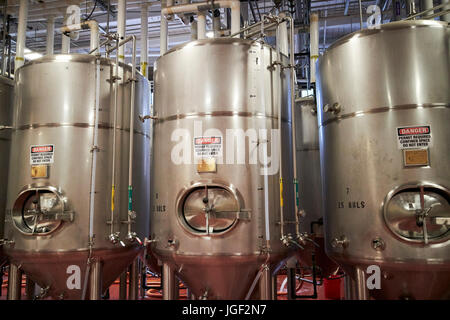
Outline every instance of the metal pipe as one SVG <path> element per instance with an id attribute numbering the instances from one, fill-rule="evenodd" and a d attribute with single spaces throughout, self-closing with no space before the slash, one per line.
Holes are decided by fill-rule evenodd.
<path id="1" fill-rule="evenodd" d="M 27 25 L 28 7 L 28 0 L 20 0 L 18 23 L 17 39 L 16 46 L 15 67 L 15 71 L 25 63 L 24 52 L 26 44 L 26 29 Z"/>
<path id="2" fill-rule="evenodd" d="M 119 286 L 119 300 L 127 300 L 127 270 L 126 270 L 120 275 Z"/>
<path id="3" fill-rule="evenodd" d="M 168 48 L 168 22 L 166 17 L 162 14 L 161 15 L 160 37 L 160 54 L 161 56 L 165 54 L 167 52 Z"/>
<path id="4" fill-rule="evenodd" d="M 272 300 L 272 280 L 271 273 L 270 269 L 268 265 L 264 265 L 262 269 L 261 276 L 259 282 L 260 300 Z"/>
<path id="5" fill-rule="evenodd" d="M 434 11 L 438 9 L 442 8 L 447 5 L 445 4 L 441 4 L 436 6 L 425 10 L 416 14 L 410 16 L 402 20 L 410 20 L 420 16 L 424 17 L 422 18 L 424 19 L 430 19 L 437 16 L 440 16 L 443 12 L 441 11 L 435 14 L 433 14 Z"/>
<path id="6" fill-rule="evenodd" d="M 52 55 L 54 52 L 54 37 L 55 21 L 54 17 L 49 17 L 47 20 L 47 30 L 46 49 L 46 54 L 48 55 Z"/>
<path id="7" fill-rule="evenodd" d="M 319 52 L 318 48 L 319 44 L 319 17 L 317 13 L 314 13 L 310 15 L 310 83 L 315 83 L 316 81 L 316 62 L 319 57 Z"/>
<path id="8" fill-rule="evenodd" d="M 365 274 L 363 269 L 362 269 L 358 267 L 356 269 L 356 293 L 358 300 L 367 300 L 369 299 L 368 290 L 366 284 Z"/>
<path id="9" fill-rule="evenodd" d="M 163 300 L 176 300 L 177 296 L 176 292 L 174 291 L 178 290 L 177 283 L 177 281 L 174 270 L 167 263 L 163 263 L 162 270 L 162 278 L 163 296 Z"/>
<path id="10" fill-rule="evenodd" d="M 432 9 L 433 7 L 433 0 L 420 0 L 420 9 L 421 11 L 430 10 L 423 16 L 428 16 L 434 13 Z"/>
<path id="11" fill-rule="evenodd" d="M 288 41 L 287 22 L 285 21 L 280 23 L 278 29 L 277 27 L 278 33 L 276 39 L 277 42 L 281 53 L 287 56 L 289 55 L 288 45 Z M 287 16 L 283 13 L 282 13 L 278 16 L 283 19 Z"/>
<path id="12" fill-rule="evenodd" d="M 136 258 L 130 266 L 129 270 L 129 290 L 128 299 L 131 300 L 138 300 L 139 298 L 139 258 Z"/>
<path id="13" fill-rule="evenodd" d="M 62 36 L 61 51 L 62 54 L 69 54 L 70 52 L 70 37 L 65 35 L 63 32 Z M 67 25 L 68 19 L 70 17 L 66 17 L 65 21 L 65 25 Z"/>
<path id="14" fill-rule="evenodd" d="M 198 24 L 196 20 L 195 20 L 191 22 L 191 41 L 197 40 L 198 36 L 197 33 L 198 35 Z"/>
<path id="15" fill-rule="evenodd" d="M 135 97 L 136 75 L 136 36 L 129 37 L 132 39 L 132 72 L 130 82 L 131 80 L 131 91 L 130 114 L 130 128 L 129 151 L 129 165 L 128 188 L 128 233 L 127 238 L 132 241 L 136 240 L 136 235 L 131 233 L 131 218 L 134 214 L 133 209 L 132 199 L 133 187 L 133 164 L 134 142 L 134 129 Z"/>
<path id="16" fill-rule="evenodd" d="M 441 21 L 446 21 L 444 22 L 450 23 L 450 0 L 441 0 L 441 3 L 445 5 L 444 6 L 441 12 L 441 13 L 448 12 L 446 13 L 441 15 Z"/>
<path id="17" fill-rule="evenodd" d="M 231 10 L 231 34 L 238 32 L 240 28 L 240 0 L 217 0 L 212 3 L 208 1 L 206 2 L 200 2 L 171 6 L 169 5 L 161 10 L 161 14 L 166 17 L 170 15 L 185 13 L 198 13 L 207 9 L 230 8 Z"/>
<path id="18" fill-rule="evenodd" d="M 119 39 L 121 40 L 125 39 L 126 33 L 126 0 L 118 0 L 117 9 L 118 13 L 117 20 L 117 32 L 119 35 Z M 125 61 L 125 57 L 124 52 L 125 52 L 124 47 L 120 47 L 118 53 L 119 57 L 119 61 L 123 63 Z"/>
<path id="19" fill-rule="evenodd" d="M 21 294 L 22 272 L 20 268 L 20 267 L 15 264 L 11 263 L 9 267 L 8 278 L 7 300 L 20 300 L 21 298 Z"/>
<path id="20" fill-rule="evenodd" d="M 2 64 L 1 68 L 2 74 L 4 77 L 6 74 L 6 69 L 7 63 L 6 65 L 7 55 L 7 47 L 8 49 L 7 43 L 7 39 L 6 34 L 7 36 L 7 30 L 8 20 L 7 11 L 8 1 L 6 0 L 4 1 L 3 14 L 3 23 L 2 44 Z"/>
<path id="21" fill-rule="evenodd" d="M 278 287 L 277 276 L 276 274 L 272 276 L 271 277 L 271 290 L 272 288 L 271 300 L 277 300 L 278 292 Z"/>
<path id="22" fill-rule="evenodd" d="M 362 5 L 361 0 L 358 0 L 359 4 L 359 8 L 360 22 L 360 29 L 363 29 L 363 25 L 362 14 Z"/>
<path id="23" fill-rule="evenodd" d="M 290 44 L 289 46 L 290 52 L 289 56 L 290 60 L 290 98 L 291 112 L 292 134 L 291 132 L 292 139 L 293 171 L 293 182 L 294 186 L 295 202 L 295 214 L 296 230 L 296 234 L 297 240 L 300 236 L 300 228 L 299 213 L 300 213 L 298 176 L 297 167 L 296 162 L 297 164 L 296 142 L 296 131 L 295 108 L 295 90 L 296 86 L 295 73 L 295 44 L 294 46 L 295 28 L 294 21 L 292 17 L 287 17 L 290 24 Z M 318 35 L 317 38 L 317 50 L 318 52 Z M 318 34 L 318 27 L 317 29 L 317 36 Z"/>
<path id="24" fill-rule="evenodd" d="M 90 277 L 89 281 L 90 297 L 89 295 L 90 300 L 101 300 L 102 290 L 102 268 L 101 261 L 97 259 L 94 259 L 91 264 Z"/>
<path id="25" fill-rule="evenodd" d="M 206 17 L 204 13 L 199 12 L 198 15 L 197 33 L 197 37 L 199 40 L 204 39 L 206 39 Z"/>
<path id="26" fill-rule="evenodd" d="M 61 27 L 60 30 L 63 34 L 68 33 L 73 31 L 77 31 L 86 29 L 90 29 L 90 53 L 97 54 L 99 51 L 99 27 L 98 23 L 94 20 L 90 20 L 77 24 L 69 25 Z M 68 40 L 70 43 L 70 38 L 68 36 L 69 40 Z"/>
<path id="27" fill-rule="evenodd" d="M 140 59 L 140 66 L 141 64 L 140 70 L 144 77 L 147 78 L 148 60 L 148 4 L 144 3 L 142 4 L 141 13 L 141 45 L 140 52 L 141 50 Z"/>

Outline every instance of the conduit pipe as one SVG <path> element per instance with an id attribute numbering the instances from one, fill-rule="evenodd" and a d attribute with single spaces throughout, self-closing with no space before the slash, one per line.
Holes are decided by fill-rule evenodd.
<path id="1" fill-rule="evenodd" d="M 15 66 L 15 71 L 24 64 L 25 61 L 24 54 L 26 42 L 26 31 L 28 12 L 28 0 L 20 0 L 19 16 L 18 23 L 18 27 L 16 47 Z"/>
<path id="2" fill-rule="evenodd" d="M 99 52 L 98 47 L 99 49 L 99 27 L 98 23 L 94 20 L 89 20 L 91 21 L 86 21 L 81 23 L 62 27 L 60 30 L 63 34 L 64 37 L 64 33 L 68 33 L 73 31 L 77 31 L 86 29 L 90 29 L 90 50 L 93 54 L 97 54 Z M 69 42 L 71 38 L 67 37 Z"/>
<path id="3" fill-rule="evenodd" d="M 148 60 L 148 6 L 147 2 L 142 4 L 141 13 L 141 46 L 140 51 L 141 49 L 140 60 L 140 66 L 141 64 L 140 70 L 144 77 L 147 78 Z"/>
<path id="4" fill-rule="evenodd" d="M 310 83 L 315 83 L 316 81 L 316 62 L 319 57 L 319 49 L 318 51 L 319 43 L 319 17 L 317 13 L 314 13 L 310 15 Z"/>
<path id="5" fill-rule="evenodd" d="M 47 20 L 47 30 L 46 49 L 46 54 L 48 55 L 52 55 L 54 52 L 54 41 L 55 21 L 54 17 L 49 17 Z"/>
<path id="6" fill-rule="evenodd" d="M 227 8 L 231 8 L 231 34 L 239 32 L 240 28 L 240 0 L 217 0 L 213 2 L 213 5 L 211 1 L 203 2 L 199 2 L 187 4 L 183 4 L 174 6 L 170 6 L 168 1 L 167 7 L 163 8 L 161 12 L 162 16 L 167 17 L 175 14 L 190 13 L 197 13 L 210 9 Z M 199 24 L 199 29 L 201 29 L 200 26 Z"/>
<path id="7" fill-rule="evenodd" d="M 118 0 L 117 31 L 119 35 L 119 40 L 123 40 L 125 39 L 126 29 L 126 0 Z M 119 61 L 123 63 L 125 60 L 125 47 L 123 46 L 119 48 L 118 56 L 119 54 Z"/>

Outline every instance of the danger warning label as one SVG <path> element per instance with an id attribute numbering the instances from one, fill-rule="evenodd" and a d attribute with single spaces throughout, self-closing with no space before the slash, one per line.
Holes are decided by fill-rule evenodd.
<path id="1" fill-rule="evenodd" d="M 208 137 L 194 137 L 194 152 L 196 158 L 209 158 L 222 157 L 222 137 L 218 136 L 212 136 Z"/>
<path id="2" fill-rule="evenodd" d="M 405 127 L 397 128 L 398 146 L 399 149 L 424 149 L 428 148 L 431 144 L 431 127 L 428 125 L 424 126 L 417 126 Z"/>
<path id="3" fill-rule="evenodd" d="M 30 153 L 30 164 L 33 165 L 39 165 L 52 164 L 54 161 L 54 145 L 39 145 L 37 146 L 31 146 Z"/>

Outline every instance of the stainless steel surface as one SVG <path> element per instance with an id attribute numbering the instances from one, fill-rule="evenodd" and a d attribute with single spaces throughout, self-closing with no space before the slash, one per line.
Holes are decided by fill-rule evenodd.
<path id="1" fill-rule="evenodd" d="M 174 268 L 179 276 L 197 297 L 211 299 L 243 299 L 262 264 L 268 259 L 272 269 L 292 253 L 281 241 L 280 188 L 278 169 L 264 178 L 262 164 L 249 162 L 250 155 L 262 154 L 267 143 L 278 146 L 278 138 L 270 135 L 272 129 L 278 129 L 279 107 L 282 111 L 282 151 L 283 170 L 284 226 L 285 234 L 295 235 L 294 196 L 292 169 L 290 108 L 289 95 L 289 69 L 284 69 L 281 77 L 272 63 L 278 60 L 275 50 L 256 42 L 233 39 L 196 40 L 175 48 L 158 59 L 155 70 L 155 100 L 154 109 L 158 118 L 154 126 L 154 151 L 152 162 L 152 201 L 151 228 L 152 250 L 159 259 Z M 183 129 L 188 148 L 192 148 L 194 136 L 208 135 L 205 130 L 218 129 L 223 139 L 223 161 L 217 160 L 215 171 L 198 173 L 191 149 L 191 162 L 178 164 L 171 161 L 172 150 L 176 144 L 171 138 L 176 129 Z M 227 161 L 227 144 L 232 144 L 231 139 L 227 139 L 227 130 L 259 131 L 268 128 L 268 137 L 245 138 L 245 162 L 237 164 L 236 153 L 234 161 Z M 195 204 L 205 186 L 208 191 L 208 201 L 201 208 L 209 212 L 202 221 L 196 213 L 187 215 L 197 230 L 189 226 L 183 216 L 184 200 L 191 196 Z M 211 215 L 210 197 L 225 199 L 226 210 L 221 209 L 223 218 L 212 221 L 213 228 L 206 228 L 206 218 Z M 202 125 L 202 131 L 194 130 L 194 125 Z M 201 207 L 188 202 L 189 209 Z M 288 65 L 288 58 L 280 57 L 284 64 Z M 267 255 L 267 245 L 271 246 L 270 256 Z M 269 144 L 268 157 L 272 156 Z M 265 220 L 265 211 L 270 219 Z"/>
<path id="2" fill-rule="evenodd" d="M 128 272 L 127 270 L 120 275 L 119 290 L 119 300 L 126 300 L 127 298 L 127 282 Z"/>
<path id="3" fill-rule="evenodd" d="M 262 270 L 261 275 L 259 282 L 259 286 L 260 300 L 272 300 L 273 289 L 272 286 L 272 278 L 270 269 L 268 266 L 264 266 Z"/>
<path id="4" fill-rule="evenodd" d="M 5 129 L 0 129 L 0 239 L 4 239 L 4 217 L 6 205 L 6 199 L 8 178 L 9 158 L 11 135 L 11 130 L 6 127 L 11 127 L 12 123 L 12 119 L 14 98 L 14 85 L 13 81 L 4 77 L 0 76 L 0 128 L 2 127 Z M 4 258 L 2 251 L 2 246 L 0 246 L 0 266 L 3 262 Z"/>
<path id="5" fill-rule="evenodd" d="M 176 277 L 175 272 L 171 266 L 165 263 L 163 264 L 162 273 L 162 282 L 163 296 L 163 300 L 177 300 L 178 298 L 178 280 Z"/>
<path id="6" fill-rule="evenodd" d="M 12 260 L 21 263 L 26 273 L 36 272 L 33 278 L 42 288 L 51 285 L 51 296 L 80 299 L 81 289 L 67 289 L 64 277 L 63 265 L 71 259 L 80 259 L 71 263 L 80 266 L 83 280 L 89 247 L 89 216 L 92 152 L 98 152 L 96 175 L 93 232 L 95 236 L 92 246 L 92 257 L 102 261 L 103 275 L 103 286 L 109 286 L 132 261 L 143 247 L 126 239 L 128 231 L 128 164 L 130 109 L 131 67 L 121 65 L 119 69 L 124 81 L 118 85 L 120 105 L 116 129 L 117 143 L 115 189 L 115 231 L 119 233 L 120 241 L 114 244 L 110 241 L 111 186 L 113 131 L 114 87 L 111 81 L 116 66 L 112 60 L 100 59 L 100 82 L 98 124 L 98 144 L 93 146 L 95 107 L 96 58 L 92 55 L 49 55 L 32 62 L 19 69 L 16 79 L 17 97 L 14 118 L 13 146 L 10 159 L 12 164 L 10 169 L 5 236 L 16 243 L 4 249 Z M 150 149 L 150 122 L 142 123 L 136 115 L 134 140 L 136 147 L 134 153 L 134 189 L 133 206 L 136 216 L 131 227 L 141 240 L 148 236 L 149 221 Z M 53 145 L 53 162 L 48 167 L 48 178 L 31 178 L 30 146 Z M 147 114 L 149 106 L 149 85 L 147 80 L 138 74 L 136 85 L 136 114 Z M 38 192 L 40 200 L 35 203 L 31 202 L 24 222 L 31 224 L 28 229 L 18 222 L 23 207 Z M 46 276 L 57 266 L 51 265 L 51 258 L 63 259 L 54 278 Z M 50 264 L 47 270 L 36 269 L 33 263 L 35 258 Z M 33 224 L 33 216 L 42 226 Z"/>
<path id="7" fill-rule="evenodd" d="M 89 291 L 90 299 L 91 300 L 101 300 L 102 292 L 102 265 L 101 261 L 97 260 L 95 260 L 91 262 L 89 278 L 90 277 L 89 281 L 89 285 L 90 293 Z"/>
<path id="8" fill-rule="evenodd" d="M 368 265 L 380 266 L 381 289 L 371 289 L 368 294 L 377 299 L 427 299 L 450 298 L 450 234 L 436 224 L 436 218 L 444 212 L 435 207 L 430 211 L 430 204 L 439 203 L 444 208 L 448 207 L 450 182 L 450 147 L 448 143 L 450 114 L 450 65 L 449 26 L 443 22 L 418 20 L 389 23 L 377 29 L 359 31 L 338 41 L 329 48 L 319 60 L 319 73 L 318 100 L 326 239 L 327 254 L 338 262 L 356 281 L 356 272 L 365 273 Z M 410 146 L 398 143 L 399 128 L 422 126 L 428 126 L 431 131 L 431 144 L 417 147 L 422 164 L 407 166 L 406 151 L 401 149 Z M 413 210 L 416 218 L 415 225 L 409 210 Z M 398 209 L 398 205 L 408 203 L 407 208 Z M 425 236 L 428 225 L 429 237 Z"/>
<path id="9" fill-rule="evenodd" d="M 21 293 L 22 275 L 22 271 L 18 265 L 12 263 L 9 265 L 8 280 L 7 299 L 10 300 L 20 300 L 21 298 Z"/>
<path id="10" fill-rule="evenodd" d="M 139 267 L 139 258 L 136 258 L 132 263 L 129 268 L 129 290 L 128 299 L 131 300 L 137 300 L 139 297 Z"/>

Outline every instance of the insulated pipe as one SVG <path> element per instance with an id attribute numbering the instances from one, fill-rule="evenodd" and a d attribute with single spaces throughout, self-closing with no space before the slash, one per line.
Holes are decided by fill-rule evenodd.
<path id="1" fill-rule="evenodd" d="M 148 4 L 144 3 L 142 4 L 141 13 L 141 33 L 140 64 L 141 65 L 140 70 L 144 77 L 147 78 L 148 60 Z"/>
<path id="2" fill-rule="evenodd" d="M 47 30 L 46 49 L 46 54 L 48 55 L 52 55 L 54 52 L 54 41 L 55 25 L 55 21 L 54 17 L 49 17 L 47 20 Z"/>
<path id="3" fill-rule="evenodd" d="M 26 43 L 26 31 L 28 11 L 28 0 L 20 0 L 20 4 L 18 22 L 17 40 L 16 45 L 15 67 L 15 71 L 24 64 L 25 60 L 24 56 L 24 52 Z"/>
<path id="4" fill-rule="evenodd" d="M 8 279 L 7 300 L 20 300 L 21 298 L 21 290 L 22 276 L 22 272 L 19 266 L 16 265 L 11 263 L 9 267 Z"/>
<path id="5" fill-rule="evenodd" d="M 282 22 L 277 29 L 278 32 L 276 40 L 277 40 L 277 45 L 279 46 L 280 50 L 281 53 L 287 56 L 289 55 L 288 44 L 287 22 Z M 286 15 L 283 13 L 279 14 L 280 18 L 285 18 Z"/>
<path id="6" fill-rule="evenodd" d="M 198 30 L 197 36 L 198 40 L 205 39 L 206 39 L 206 17 L 204 13 L 200 12 L 198 13 L 198 17 L 197 32 Z"/>
<path id="7" fill-rule="evenodd" d="M 75 24 L 66 26 L 63 26 L 60 30 L 63 34 L 68 33 L 73 31 L 77 31 L 86 29 L 90 29 L 90 52 L 95 55 L 99 52 L 99 26 L 97 22 L 93 20 L 89 20 L 91 21 L 86 21 L 79 24 Z M 70 38 L 68 37 L 67 37 L 69 42 L 70 42 Z"/>
<path id="8" fill-rule="evenodd" d="M 316 62 L 319 57 L 319 49 L 318 51 L 319 43 L 319 18 L 318 14 L 314 13 L 310 15 L 310 83 L 315 83 L 316 81 Z"/>
<path id="9" fill-rule="evenodd" d="M 27 275 L 26 277 L 26 285 L 25 290 L 26 300 L 34 300 L 35 291 L 36 287 L 36 283 L 30 278 Z"/>
<path id="10" fill-rule="evenodd" d="M 119 34 L 119 38 L 120 40 L 124 40 L 125 39 L 126 31 L 126 0 L 118 0 L 118 7 L 117 12 L 118 10 L 117 19 L 117 33 Z M 119 61 L 123 63 L 125 60 L 125 46 L 124 48 L 123 46 L 119 48 L 118 56 L 119 54 Z"/>
<path id="11" fill-rule="evenodd" d="M 442 9 L 442 11 L 445 11 L 450 9 L 450 0 L 441 0 L 441 4 L 446 4 Z M 444 21 L 450 23 L 450 13 L 448 13 L 446 14 L 441 16 L 441 21 Z"/>
<path id="12" fill-rule="evenodd" d="M 102 267 L 101 263 L 102 262 L 97 259 L 96 260 L 92 262 L 91 266 L 89 283 L 90 293 L 90 297 L 89 295 L 90 300 L 101 300 L 102 288 Z"/>
<path id="13" fill-rule="evenodd" d="M 204 10 L 208 7 L 211 7 L 211 2 L 199 2 L 187 4 L 183 4 L 174 6 L 170 6 L 168 0 L 167 6 L 161 10 L 161 14 L 166 17 L 169 15 L 185 13 L 198 13 Z M 240 0 L 215 0 L 214 3 L 214 8 L 231 8 L 231 34 L 239 32 L 240 28 Z"/>
<path id="14" fill-rule="evenodd" d="M 420 10 L 423 11 L 428 10 L 432 8 L 433 8 L 433 0 L 420 0 Z M 431 10 L 423 14 L 424 17 L 432 15 L 434 12 L 435 11 Z"/>

